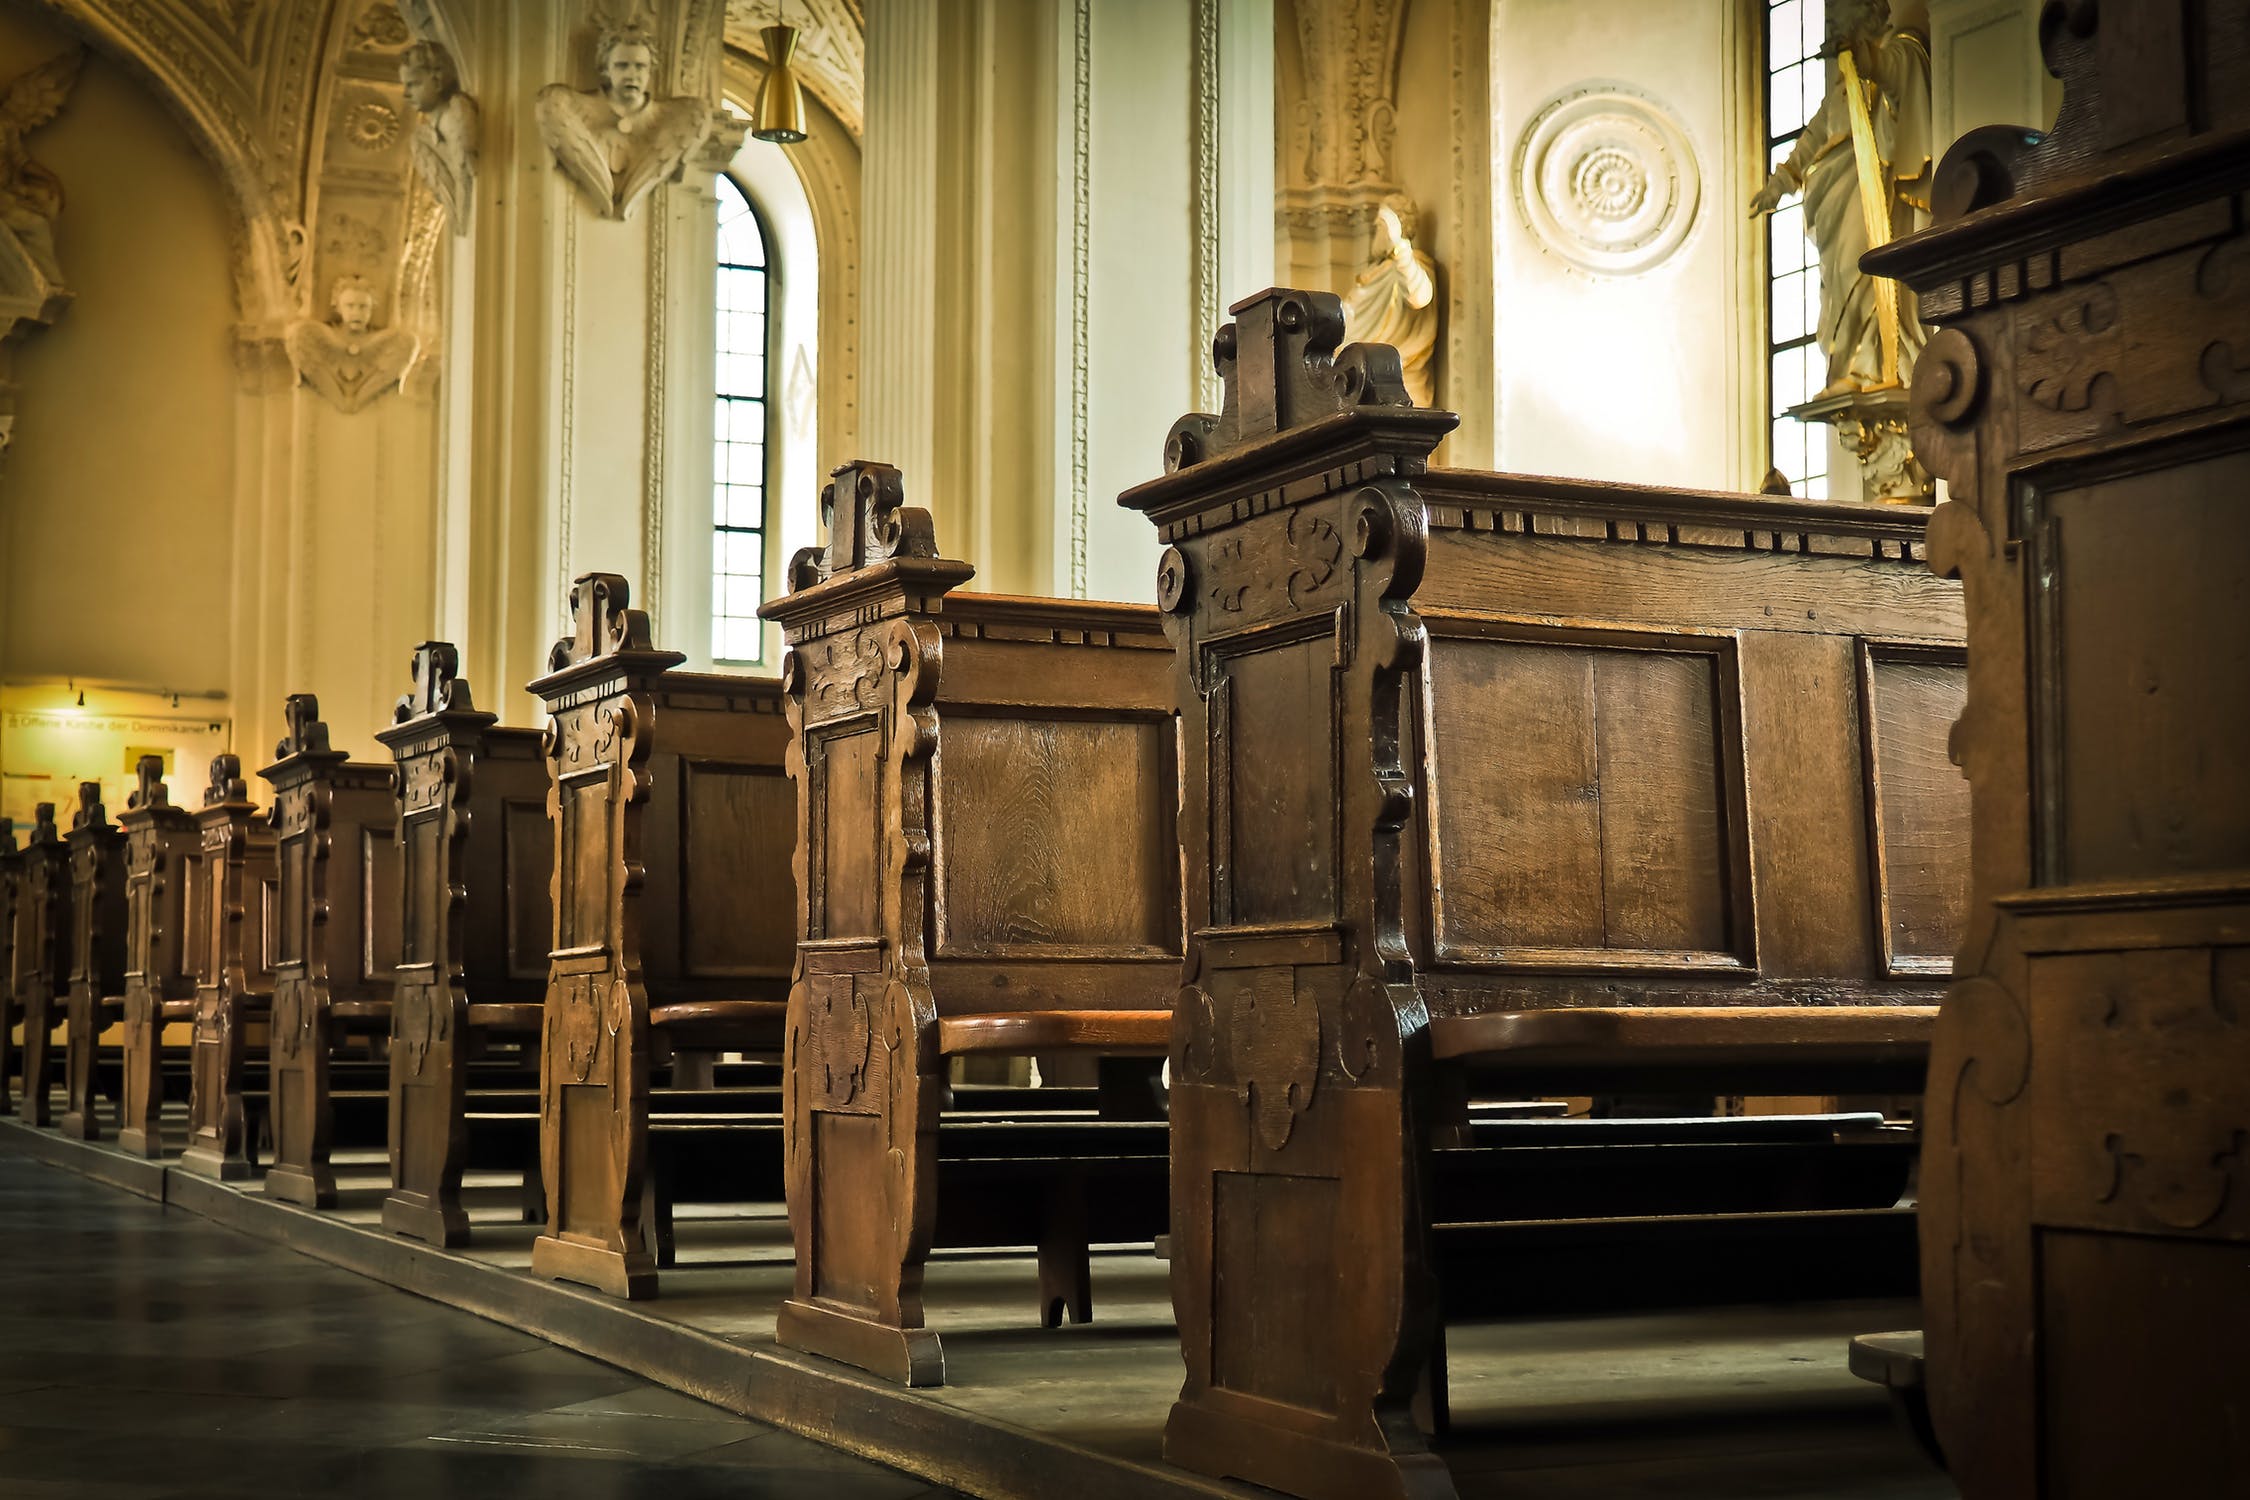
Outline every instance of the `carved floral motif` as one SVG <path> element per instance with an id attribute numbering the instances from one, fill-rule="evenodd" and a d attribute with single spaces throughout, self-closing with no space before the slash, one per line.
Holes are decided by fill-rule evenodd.
<path id="1" fill-rule="evenodd" d="M 1672 256 L 1692 228 L 1699 202 L 1700 175 L 1693 147 L 1672 113 L 1653 100 L 1621 88 L 1580 85 L 1555 98 L 1535 116 L 1518 147 L 1515 178 L 1519 205 L 1529 226 L 1547 248 L 1579 268 L 1609 275 L 1639 274 Z"/>

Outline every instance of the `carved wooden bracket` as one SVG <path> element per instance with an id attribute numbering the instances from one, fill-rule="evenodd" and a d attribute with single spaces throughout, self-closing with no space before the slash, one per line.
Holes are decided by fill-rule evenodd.
<path id="1" fill-rule="evenodd" d="M 225 753 L 212 757 L 209 768 L 209 777 L 203 800 L 206 807 L 248 802 L 248 792 L 239 756 L 231 753 Z"/>
<path id="2" fill-rule="evenodd" d="M 128 809 L 135 810 L 168 806 L 168 789 L 164 780 L 164 765 L 161 755 L 143 755 L 136 761 L 136 790 L 128 797 Z"/>
<path id="3" fill-rule="evenodd" d="M 1339 349 L 1344 330 L 1343 306 L 1332 293 L 1272 287 L 1231 307 L 1235 320 L 1220 329 L 1212 353 L 1224 393 L 1221 413 L 1183 416 L 1167 437 L 1166 471 L 1175 472 L 1243 445 L 1354 407 L 1411 407 L 1397 351 L 1386 344 L 1354 344 Z"/>
<path id="4" fill-rule="evenodd" d="M 933 558 L 937 555 L 932 518 L 926 509 L 904 505 L 902 473 L 892 465 L 858 459 L 835 469 L 821 496 L 821 517 L 827 540 L 825 547 L 801 549 L 792 560 L 789 576 L 792 590 L 807 588 L 841 574 L 899 557 Z"/>
<path id="5" fill-rule="evenodd" d="M 569 601 L 574 627 L 572 635 L 558 640 L 550 654 L 549 667 L 553 672 L 600 657 L 629 652 L 654 651 L 647 613 L 630 607 L 630 586 L 623 576 L 610 573 L 590 573 L 575 579 Z"/>
<path id="6" fill-rule="evenodd" d="M 72 826 L 74 832 L 104 828 L 108 826 L 106 811 L 101 799 L 101 789 L 99 781 L 81 781 L 78 786 L 77 805 Z"/>
<path id="7" fill-rule="evenodd" d="M 290 694 L 285 703 L 286 735 L 278 742 L 275 754 L 277 761 L 299 755 L 330 754 L 328 726 L 320 719 L 317 694 Z"/>
<path id="8" fill-rule="evenodd" d="M 394 723 L 404 723 L 414 718 L 443 713 L 463 713 L 475 711 L 469 684 L 458 677 L 458 649 L 450 642 L 430 641 L 416 647 L 412 667 L 413 688 L 398 699 L 394 708 Z"/>

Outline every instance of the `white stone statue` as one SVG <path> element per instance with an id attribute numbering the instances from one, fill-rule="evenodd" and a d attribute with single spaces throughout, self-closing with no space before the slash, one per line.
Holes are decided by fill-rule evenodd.
<path id="1" fill-rule="evenodd" d="M 13 232 L 49 289 L 59 291 L 65 283 L 54 248 L 53 222 L 64 204 L 60 178 L 28 154 L 27 136 L 55 118 L 68 97 L 83 64 L 84 48 L 74 47 L 16 77 L 0 95 L 0 222 Z"/>
<path id="2" fill-rule="evenodd" d="M 1822 306 L 1817 341 L 1828 358 L 1828 383 L 1818 399 L 1906 384 L 1925 337 L 1911 290 L 1896 286 L 1896 369 L 1885 372 L 1881 302 L 1875 280 L 1860 273 L 1859 258 L 1870 246 L 1868 210 L 1863 201 L 1852 100 L 1839 61 L 1837 78 L 1797 141 L 1752 202 L 1753 215 L 1771 212 L 1791 193 L 1802 191 L 1808 231 L 1820 259 Z M 1927 42 L 1917 34 L 1892 28 L 1889 0 L 1832 0 L 1822 57 L 1848 56 L 1862 89 L 1881 196 L 1876 223 L 1888 219 L 1887 239 L 1907 234 L 1927 221 L 1932 174 L 1930 113 L 1931 77 Z"/>
<path id="3" fill-rule="evenodd" d="M 1436 340 L 1437 320 L 1433 261 L 1416 247 L 1418 212 L 1411 198 L 1395 193 L 1384 196 L 1377 210 L 1372 259 L 1357 275 L 1353 286 L 1343 300 L 1347 341 L 1391 344 L 1399 351 L 1406 389 L 1418 406 L 1431 406 L 1435 392 L 1430 363 Z"/>
<path id="4" fill-rule="evenodd" d="M 560 82 L 540 89 L 535 106 L 541 137 L 567 176 L 586 192 L 604 218 L 627 219 L 656 185 L 675 174 L 709 131 L 711 110 L 699 100 L 684 97 L 652 98 L 656 54 L 652 36 L 643 23 L 629 22 L 604 29 L 597 48 L 598 89 L 582 92 Z"/>
<path id="5" fill-rule="evenodd" d="M 346 414 L 357 412 L 400 382 L 419 355 L 419 339 L 404 329 L 376 329 L 377 293 L 365 278 L 348 274 L 336 280 L 331 295 L 332 317 L 327 321 L 305 320 L 289 327 L 285 345 L 301 380 Z"/>
<path id="6" fill-rule="evenodd" d="M 411 139 L 414 167 L 443 207 L 455 233 L 466 233 L 478 156 L 481 117 L 475 100 L 461 90 L 455 61 L 441 43 L 424 40 L 409 46 L 401 58 L 400 77 L 410 103 L 420 116 Z"/>

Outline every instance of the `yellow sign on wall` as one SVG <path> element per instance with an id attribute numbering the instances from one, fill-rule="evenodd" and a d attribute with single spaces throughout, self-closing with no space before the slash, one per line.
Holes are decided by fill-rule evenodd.
<path id="1" fill-rule="evenodd" d="M 172 695 L 92 687 L 81 692 L 49 684 L 0 687 L 0 816 L 14 820 L 20 841 L 40 802 L 56 803 L 58 822 L 67 829 L 80 781 L 99 781 L 111 818 L 123 812 L 137 783 L 137 762 L 146 753 L 163 757 L 170 800 L 177 806 L 198 807 L 212 757 L 229 749 L 232 725 L 223 703 L 208 700 L 201 706 L 175 707 Z"/>

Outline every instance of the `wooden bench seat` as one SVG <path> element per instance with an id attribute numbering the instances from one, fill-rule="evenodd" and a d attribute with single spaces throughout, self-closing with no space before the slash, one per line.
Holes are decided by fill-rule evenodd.
<path id="1" fill-rule="evenodd" d="M 1433 1058 L 1462 1065 L 1482 1084 L 1569 1093 L 1588 1088 L 1675 1093 L 1755 1094 L 1796 1091 L 1819 1094 L 1919 1093 L 1938 1008 L 1931 1006 L 1607 1006 L 1495 1011 L 1432 1018 L 1429 1029 Z"/>
<path id="2" fill-rule="evenodd" d="M 200 846 L 186 898 L 188 961 L 197 978 L 190 1051 L 189 1140 L 179 1163 L 185 1170 L 221 1180 L 239 1180 L 252 1175 L 250 1106 L 245 1096 L 253 1066 L 265 1073 L 273 979 L 270 965 L 278 919 L 276 840 L 271 822 L 250 799 L 238 756 L 215 755 L 196 821 Z"/>
<path id="3" fill-rule="evenodd" d="M 55 805 L 51 802 L 36 804 L 33 826 L 21 855 L 16 946 L 16 1012 L 22 1027 L 20 1117 L 24 1124 L 43 1127 L 53 1124 L 52 1090 L 56 1068 L 51 1035 L 62 1019 L 67 999 L 71 929 L 71 886 L 68 848 L 55 820 Z"/>
<path id="4" fill-rule="evenodd" d="M 651 1078 L 668 1052 L 675 1078 L 706 1082 L 721 1051 L 777 1058 L 783 1050 L 794 904 L 782 686 L 776 679 L 680 671 L 681 655 L 656 648 L 621 576 L 588 573 L 570 591 L 574 633 L 553 648 L 548 673 L 530 685 L 550 711 L 548 811 L 556 868 L 554 919 L 542 1021 L 543 1169 L 549 1201 L 546 1230 L 533 1246 L 533 1271 L 630 1298 L 654 1295 L 657 1272 L 642 1225 Z"/>
<path id="5" fill-rule="evenodd" d="M 387 1133 L 391 1186 L 381 1211 L 385 1229 L 448 1247 L 467 1243 L 470 1226 L 459 1195 L 470 1134 L 466 1116 L 479 1058 L 508 1039 L 524 1043 L 527 1064 L 543 1015 L 542 998 L 552 934 L 552 837 L 547 822 L 547 767 L 538 730 L 499 727 L 496 715 L 477 709 L 452 643 L 420 644 L 412 660 L 412 687 L 394 706 L 391 725 L 378 733 L 396 765 L 397 953 L 394 988 L 388 1000 Z"/>
<path id="6" fill-rule="evenodd" d="M 1130 1058 L 1145 1078 L 1170 1033 L 1165 1014 L 1178 987 L 1181 929 L 1175 823 L 1178 769 L 1166 647 L 1154 614 L 1143 607 L 959 593 L 975 570 L 938 554 L 929 513 L 907 506 L 897 470 L 864 462 L 839 468 L 821 496 L 825 544 L 793 559 L 789 593 L 762 610 L 782 625 L 797 802 L 798 942 L 789 1006 L 788 1192 L 797 1282 L 778 1319 L 779 1341 L 915 1385 L 943 1382 L 943 1347 L 924 1323 L 920 1289 L 926 1251 L 956 1215 L 942 1110 L 948 1054 L 1072 1052 L 1102 1060 Z M 1073 1262 L 1060 1303 L 1079 1316 L 1091 1310 Z M 1132 1237 L 1151 1240 L 1165 1225 L 1155 1209 Z M 1057 1158 L 1057 1182 L 1076 1181 L 1081 1168 Z"/>
<path id="7" fill-rule="evenodd" d="M 331 1164 L 331 1071 L 335 1049 L 353 1035 L 372 1037 L 389 1032 L 400 935 L 397 770 L 390 764 L 356 762 L 332 746 L 314 694 L 293 694 L 285 703 L 286 734 L 277 746 L 275 762 L 258 773 L 274 788 L 270 820 L 276 832 L 277 924 L 273 958 L 272 1041 L 269 1049 L 274 1153 L 262 1184 L 266 1194 L 307 1207 L 333 1207 L 337 1190 Z"/>
<path id="8" fill-rule="evenodd" d="M 1187 750 L 1181 818 L 1190 940 L 1171 1064 L 1176 1308 L 1188 1372 L 1164 1451 L 1186 1467 L 1318 1498 L 1451 1491 L 1417 1436 L 1398 1362 L 1436 1343 L 1432 1237 L 1455 1207 L 1417 1187 L 1471 1090 L 1812 1095 L 1915 1087 L 1966 903 L 1967 790 L 1945 750 L 1965 692 L 1962 596 L 1923 567 L 1920 511 L 1428 467 L 1454 417 L 1408 403 L 1391 348 L 1339 344 L 1341 306 L 1327 294 L 1274 289 L 1240 303 L 1215 346 L 1225 407 L 1175 424 L 1162 477 L 1124 494 L 1166 544 L 1157 572 Z M 1838 1206 L 1889 1207 L 1858 1143 L 1836 1141 L 1796 1153 L 1852 1190 Z"/>

